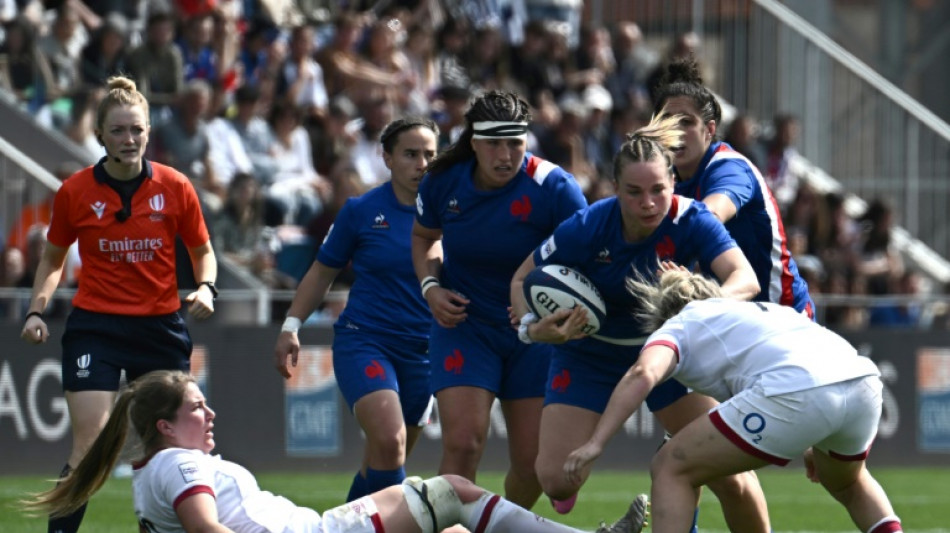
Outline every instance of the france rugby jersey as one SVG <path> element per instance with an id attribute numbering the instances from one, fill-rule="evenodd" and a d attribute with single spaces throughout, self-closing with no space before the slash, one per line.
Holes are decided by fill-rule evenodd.
<path id="1" fill-rule="evenodd" d="M 785 232 L 778 206 L 760 173 L 750 161 L 723 141 L 711 144 L 700 164 L 697 173 L 688 181 L 676 183 L 674 191 L 678 194 L 698 200 L 717 193 L 726 195 L 738 209 L 736 215 L 725 223 L 726 228 L 742 250 L 755 271 L 761 290 L 754 300 L 775 302 L 803 311 L 810 300 L 807 283 L 799 274 L 796 263 L 788 251 Z"/>
<path id="2" fill-rule="evenodd" d="M 535 264 L 559 264 L 575 268 L 585 274 L 598 289 L 606 302 L 607 318 L 596 336 L 613 341 L 622 340 L 632 344 L 642 344 L 650 332 L 645 330 L 633 314 L 637 309 L 637 299 L 627 291 L 625 284 L 628 277 L 637 276 L 653 280 L 660 261 L 673 261 L 681 265 L 690 265 L 698 261 L 701 267 L 708 269 L 713 259 L 737 245 L 719 221 L 702 203 L 674 195 L 669 213 L 651 235 L 640 242 L 630 243 L 624 240 L 620 207 L 616 197 L 604 199 L 577 213 L 558 227 L 554 234 L 534 251 Z M 598 341 L 587 338 L 576 343 L 590 343 Z"/>
<path id="3" fill-rule="evenodd" d="M 348 199 L 336 218 L 317 255 L 317 260 L 330 267 L 343 269 L 351 260 L 355 276 L 347 304 L 337 323 L 342 326 L 348 325 L 379 332 L 393 333 L 424 339 L 428 337 L 431 317 L 427 304 L 421 295 L 411 259 L 411 236 L 415 207 L 402 205 L 397 200 L 389 181 L 357 197 Z"/>
<path id="4" fill-rule="evenodd" d="M 586 205 L 586 201 L 574 177 L 557 165 L 527 153 L 520 171 L 509 183 L 500 189 L 486 191 L 476 190 L 473 180 L 475 159 L 460 163 L 436 175 L 426 175 L 420 186 L 417 201 L 417 219 L 423 227 L 441 229 L 443 251 L 442 286 L 461 293 L 471 301 L 466 310 L 470 317 L 493 323 L 509 323 L 507 307 L 510 303 L 510 282 L 515 271 L 534 249 L 555 230 L 558 224 Z"/>

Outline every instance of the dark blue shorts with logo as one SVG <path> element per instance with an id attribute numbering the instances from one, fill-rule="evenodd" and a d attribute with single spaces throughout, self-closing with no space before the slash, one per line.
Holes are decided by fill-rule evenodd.
<path id="1" fill-rule="evenodd" d="M 151 371 L 158 370 L 177 370 L 190 371 L 190 357 L 193 345 L 184 320 L 178 312 L 154 316 L 131 316 L 100 313 L 74 308 L 67 319 L 62 341 L 62 378 L 64 391 L 100 390 L 115 391 L 119 388 L 121 372 L 125 369 L 127 381 L 131 381 Z"/>

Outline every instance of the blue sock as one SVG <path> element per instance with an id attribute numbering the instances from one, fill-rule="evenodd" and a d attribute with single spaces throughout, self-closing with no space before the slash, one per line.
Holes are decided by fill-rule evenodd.
<path id="1" fill-rule="evenodd" d="M 82 521 L 87 507 L 85 502 L 79 509 L 68 515 L 55 518 L 49 518 L 48 523 L 48 533 L 76 533 L 78 530 Z M 60 474 L 61 479 L 66 477 L 73 469 L 67 464 L 62 470 Z"/>
<path id="2" fill-rule="evenodd" d="M 375 470 L 367 467 L 366 482 L 366 494 L 370 494 L 391 486 L 400 484 L 406 477 L 404 466 L 397 469 L 391 470 Z"/>
<path id="3" fill-rule="evenodd" d="M 697 507 L 694 512 L 694 518 L 690 533 L 698 533 L 698 520 L 699 508 Z"/>
<path id="4" fill-rule="evenodd" d="M 347 497 L 346 502 L 351 502 L 367 494 L 366 489 L 366 480 L 360 471 L 357 471 L 352 483 Z"/>

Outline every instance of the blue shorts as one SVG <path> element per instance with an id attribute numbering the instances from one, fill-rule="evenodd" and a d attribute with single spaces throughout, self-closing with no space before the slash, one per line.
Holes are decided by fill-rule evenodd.
<path id="1" fill-rule="evenodd" d="M 584 349 L 578 349 L 577 343 L 558 346 L 552 356 L 545 397 L 545 404 L 565 404 L 583 408 L 599 413 L 603 413 L 614 389 L 621 379 L 635 362 L 642 346 L 619 346 L 589 339 L 584 341 Z M 670 379 L 655 387 L 646 398 L 646 404 L 652 413 L 664 408 L 688 394 L 688 389 L 677 381 Z M 590 351 L 594 347 L 598 351 Z"/>
<path id="2" fill-rule="evenodd" d="M 432 391 L 436 392 L 444 388 L 460 386 L 473 386 L 492 391 L 499 399 L 506 400 L 542 397 L 552 349 L 551 345 L 541 344 L 524 344 L 517 337 L 517 332 L 507 324 L 492 325 L 470 317 L 454 328 L 443 328 L 434 322 L 430 339 L 430 354 L 432 369 Z"/>
<path id="3" fill-rule="evenodd" d="M 429 388 L 430 366 L 427 353 L 428 342 L 392 335 L 376 334 L 344 327 L 334 327 L 333 354 L 333 366 L 338 385 L 351 411 L 358 400 L 366 395 L 379 390 L 392 390 L 398 393 L 406 426 L 418 426 L 427 423 L 431 394 Z"/>
<path id="4" fill-rule="evenodd" d="M 190 358 L 193 344 L 184 320 L 178 312 L 154 316 L 131 316 L 100 313 L 74 308 L 67 319 L 62 340 L 62 379 L 64 391 L 102 390 L 107 391 L 118 391 L 121 373 L 124 369 L 127 381 L 131 381 L 151 371 L 158 370 L 190 370 Z"/>

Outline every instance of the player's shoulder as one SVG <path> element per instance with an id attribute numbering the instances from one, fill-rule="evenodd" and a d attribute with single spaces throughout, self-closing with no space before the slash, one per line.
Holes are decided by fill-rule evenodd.
<path id="1" fill-rule="evenodd" d="M 525 174 L 534 182 L 541 186 L 556 186 L 568 180 L 575 181 L 573 176 L 562 167 L 552 162 L 542 158 L 529 152 L 526 154 L 522 169 Z"/>
<path id="2" fill-rule="evenodd" d="M 150 160 L 146 164 L 150 165 L 151 178 L 156 183 L 171 185 L 178 184 L 190 183 L 189 178 L 176 169 L 170 166 Z"/>
<path id="3" fill-rule="evenodd" d="M 74 173 L 62 182 L 61 189 L 66 191 L 75 190 L 81 190 L 86 189 L 95 183 L 95 179 L 93 170 L 94 166 L 89 166 Z"/>

